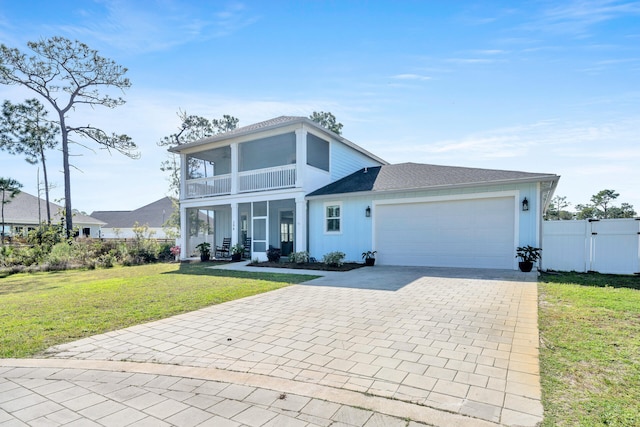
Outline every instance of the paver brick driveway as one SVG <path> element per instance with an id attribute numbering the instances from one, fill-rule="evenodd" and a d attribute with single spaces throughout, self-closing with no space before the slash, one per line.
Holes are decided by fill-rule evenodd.
<path id="1" fill-rule="evenodd" d="M 285 379 L 382 396 L 508 425 L 534 425 L 542 419 L 538 359 L 537 290 L 534 276 L 513 276 L 513 272 L 374 267 L 330 276 L 268 293 L 226 303 L 166 319 L 92 337 L 49 349 L 48 357 L 100 360 L 151 362 L 229 370 Z"/>

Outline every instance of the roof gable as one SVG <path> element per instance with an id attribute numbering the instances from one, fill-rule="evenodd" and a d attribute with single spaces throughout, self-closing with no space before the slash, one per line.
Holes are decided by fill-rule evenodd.
<path id="1" fill-rule="evenodd" d="M 365 168 L 337 181 L 310 193 L 308 197 L 370 191 L 377 192 L 426 189 L 434 188 L 460 186 L 471 186 L 509 182 L 540 181 L 544 180 L 557 179 L 557 175 L 552 174 L 459 167 L 411 163 L 394 164 Z"/>
<path id="2" fill-rule="evenodd" d="M 46 220 L 47 208 L 46 201 L 25 192 L 20 192 L 16 197 L 4 205 L 4 212 L 5 222 L 8 224 L 12 223 L 17 224 L 32 224 L 37 225 Z M 104 223 L 100 220 L 91 216 L 79 213 L 74 213 L 74 224 L 101 225 Z M 63 207 L 54 203 L 49 203 L 49 207 L 53 223 L 61 220 L 61 213 L 64 209 Z"/>
<path id="3" fill-rule="evenodd" d="M 132 228 L 136 222 L 140 225 L 146 225 L 150 227 L 158 228 L 163 227 L 166 222 L 176 208 L 172 199 L 167 196 L 161 199 L 132 211 L 93 211 L 92 216 L 106 222 L 105 228 Z"/>

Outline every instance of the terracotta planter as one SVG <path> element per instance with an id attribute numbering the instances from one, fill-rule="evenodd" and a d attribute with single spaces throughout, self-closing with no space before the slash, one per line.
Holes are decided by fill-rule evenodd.
<path id="1" fill-rule="evenodd" d="M 529 261 L 520 261 L 519 263 L 519 267 L 522 272 L 529 272 L 531 271 L 533 267 L 533 263 Z"/>

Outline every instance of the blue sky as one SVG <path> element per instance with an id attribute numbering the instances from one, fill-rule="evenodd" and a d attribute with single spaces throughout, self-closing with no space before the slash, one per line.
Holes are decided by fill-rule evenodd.
<path id="1" fill-rule="evenodd" d="M 77 110 L 70 115 L 73 125 L 93 124 L 110 132 L 127 133 L 138 144 L 142 157 L 138 161 L 91 146 L 94 151 L 77 146 L 73 148 L 72 205 L 81 211 L 134 209 L 165 196 L 169 182 L 158 166 L 167 153 L 155 143 L 178 127 L 178 110 L 215 119 L 227 113 L 239 118 L 241 126 L 283 115 L 307 116 L 314 111 L 331 111 L 344 126 L 343 136 L 392 163 L 413 162 L 561 174 L 557 195 L 566 196 L 572 204 L 585 203 L 600 189 L 615 189 L 621 194 L 617 204 L 628 201 L 640 212 L 640 1 L 411 1 L 110 1 L 0 1 L 0 43 L 26 51 L 26 42 L 58 35 L 81 41 L 127 68 L 133 86 L 124 94 L 127 104 L 115 109 Z M 36 167 L 0 151 L 0 176 L 18 178 L 26 191 L 36 195 Z M 50 153 L 54 199 L 63 196 L 63 182 L 58 151 Z M 34 95 L 15 86 L 0 86 L 0 98 L 18 102 Z"/>

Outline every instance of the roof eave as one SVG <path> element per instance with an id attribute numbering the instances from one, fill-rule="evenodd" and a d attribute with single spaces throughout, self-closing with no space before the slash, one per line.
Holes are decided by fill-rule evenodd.
<path id="1" fill-rule="evenodd" d="M 365 149 L 334 132 L 305 117 L 300 118 L 284 123 L 275 123 L 261 128 L 251 129 L 231 135 L 216 135 L 189 143 L 169 148 L 167 151 L 178 154 L 185 150 L 227 140 L 231 140 L 249 135 L 261 133 L 282 127 L 300 124 L 305 124 L 312 127 L 325 134 L 331 138 L 337 140 L 369 157 L 378 162 L 384 165 L 388 165 L 388 162 Z"/>
<path id="2" fill-rule="evenodd" d="M 415 187 L 397 188 L 385 190 L 373 190 L 350 192 L 336 193 L 312 196 L 306 196 L 305 200 L 327 199 L 342 195 L 357 196 L 376 194 L 386 194 L 401 193 L 409 191 L 424 191 L 448 189 L 471 188 L 475 188 L 483 186 L 492 185 L 516 184 L 531 183 L 546 181 L 550 181 L 554 182 L 554 189 L 560 177 L 557 175 L 542 175 L 540 176 L 523 178 L 519 179 L 515 179 L 488 181 L 468 183 L 452 184 L 435 185 L 424 187 Z"/>

